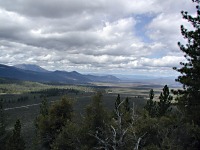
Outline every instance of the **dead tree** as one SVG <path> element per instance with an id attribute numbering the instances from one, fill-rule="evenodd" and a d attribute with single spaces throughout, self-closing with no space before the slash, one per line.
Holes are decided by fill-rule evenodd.
<path id="1" fill-rule="evenodd" d="M 138 150 L 142 139 L 145 135 L 146 133 L 139 137 L 137 137 L 135 132 L 130 130 L 133 128 L 135 120 L 137 119 L 137 115 L 135 114 L 134 103 L 133 104 L 132 113 L 130 113 L 132 121 L 132 122 L 125 126 L 123 125 L 124 123 L 123 121 L 124 113 L 123 111 L 122 113 L 120 108 L 125 101 L 124 99 L 116 108 L 115 111 L 115 115 L 118 116 L 114 119 L 113 117 L 114 122 L 113 124 L 107 125 L 107 131 L 104 131 L 104 138 L 100 137 L 98 131 L 97 131 L 95 135 L 89 134 L 98 140 L 99 146 L 95 147 L 95 149 L 114 150 L 123 150 L 126 145 L 127 141 L 131 141 L 130 142 L 133 148 L 133 150 Z"/>

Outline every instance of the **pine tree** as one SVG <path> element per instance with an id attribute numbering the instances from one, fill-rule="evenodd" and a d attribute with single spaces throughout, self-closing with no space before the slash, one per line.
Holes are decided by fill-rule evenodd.
<path id="1" fill-rule="evenodd" d="M 184 57 L 187 59 L 187 63 L 181 62 L 180 63 L 182 67 L 178 68 L 174 67 L 174 69 L 180 73 L 182 74 L 175 80 L 179 82 L 183 85 L 183 90 L 174 91 L 174 94 L 178 95 L 178 100 L 179 104 L 183 109 L 188 119 L 200 125 L 200 72 L 200 8 L 199 3 L 200 5 L 200 0 L 191 0 L 195 3 L 197 3 L 196 10 L 197 8 L 197 12 L 196 16 L 189 15 L 188 12 L 184 11 L 181 12 L 184 19 L 191 23 L 192 27 L 193 25 L 193 30 L 188 31 L 190 30 L 186 29 L 182 24 L 181 27 L 181 32 L 184 38 L 187 39 L 187 43 L 188 44 L 184 45 L 179 42 L 178 41 L 178 45 L 180 49 L 183 53 L 185 53 Z"/>
<path id="2" fill-rule="evenodd" d="M 0 135 L 3 135 L 5 132 L 5 118 L 3 110 L 3 100 L 0 100 Z"/>
<path id="3" fill-rule="evenodd" d="M 5 121 L 5 117 L 3 107 L 3 101 L 1 98 L 0 103 L 0 148 L 5 149 L 5 142 L 7 139 L 8 135 L 5 129 L 6 128 Z"/>
<path id="4" fill-rule="evenodd" d="M 86 111 L 85 116 L 83 122 L 82 134 L 81 139 L 82 137 L 82 143 L 84 143 L 85 144 L 87 148 L 85 149 L 92 149 L 92 147 L 95 147 L 98 143 L 98 141 L 92 136 L 95 135 L 97 132 L 102 137 L 104 136 L 103 133 L 106 129 L 106 123 L 108 122 L 109 118 L 108 114 L 104 106 L 103 107 L 102 98 L 102 93 L 98 92 L 92 99 L 92 102 L 86 107 Z"/>
<path id="5" fill-rule="evenodd" d="M 40 135 L 41 127 L 41 122 L 43 121 L 47 123 L 49 111 L 49 106 L 48 102 L 46 98 L 44 98 L 41 103 L 40 108 L 40 112 L 38 116 L 36 117 L 35 122 L 35 128 L 36 126 L 34 141 L 33 140 L 34 144 L 34 149 L 41 149 L 37 146 L 40 146 L 42 142 L 41 133 Z"/>
<path id="6" fill-rule="evenodd" d="M 37 117 L 36 122 L 37 131 L 40 137 L 41 137 L 41 141 L 44 147 L 50 148 L 50 146 L 55 139 L 57 135 L 61 132 L 66 123 L 72 121 L 73 113 L 73 102 L 71 98 L 63 97 L 61 100 L 61 101 L 55 103 L 49 107 L 47 111 L 45 110 L 47 109 L 41 109 L 46 111 L 40 111 L 43 112 L 48 112 L 48 115 L 41 114 Z"/>
<path id="7" fill-rule="evenodd" d="M 7 143 L 6 149 L 9 150 L 24 150 L 25 148 L 25 143 L 22 137 L 21 136 L 21 124 L 19 119 L 18 119 L 15 124 L 12 135 L 11 136 L 8 140 Z"/>
<path id="8" fill-rule="evenodd" d="M 46 98 L 44 98 L 40 106 L 40 114 L 44 116 L 48 115 L 48 107 L 49 109 L 48 103 Z"/>
<path id="9" fill-rule="evenodd" d="M 171 106 L 171 102 L 173 98 L 170 94 L 169 89 L 167 85 L 165 85 L 163 89 L 163 93 L 162 91 L 159 97 L 160 101 L 158 103 L 158 116 L 162 116 L 166 114 L 170 107 Z"/>
<path id="10" fill-rule="evenodd" d="M 115 102 L 115 108 L 116 110 L 118 106 L 121 102 L 120 95 L 119 93 Z"/>
<path id="11" fill-rule="evenodd" d="M 153 101 L 154 96 L 154 92 L 152 88 L 149 93 L 149 100 L 147 100 L 147 105 L 146 103 L 145 108 L 148 112 L 150 117 L 155 117 L 157 114 L 157 110 L 156 101 Z"/>
<path id="12" fill-rule="evenodd" d="M 81 149 L 79 148 L 80 146 L 78 131 L 79 127 L 77 124 L 71 122 L 67 122 L 65 126 L 62 129 L 61 133 L 59 133 L 55 140 L 54 139 L 52 146 L 51 144 L 51 149 L 54 150 L 72 150 Z"/>
<path id="13" fill-rule="evenodd" d="M 125 111 L 128 112 L 130 111 L 130 106 L 129 99 L 128 96 L 125 100 L 125 102 L 123 104 Z"/>

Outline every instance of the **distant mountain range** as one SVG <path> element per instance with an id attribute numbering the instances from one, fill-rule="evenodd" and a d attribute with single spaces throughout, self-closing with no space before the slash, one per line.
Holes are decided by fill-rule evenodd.
<path id="1" fill-rule="evenodd" d="M 77 84 L 84 84 L 92 82 L 118 82 L 121 80 L 120 79 L 114 76 L 110 75 L 100 76 L 88 75 L 84 75 L 79 73 L 75 71 L 70 72 L 64 71 L 49 71 L 42 68 L 40 66 L 27 64 L 22 64 L 13 66 L 9 66 L 0 64 L 0 77 L 8 78 L 13 79 L 28 81 L 42 82 L 47 83 L 58 83 Z"/>
<path id="2" fill-rule="evenodd" d="M 129 75 L 131 76 L 123 75 L 118 75 L 114 76 L 112 75 L 84 74 L 79 73 L 75 71 L 70 72 L 64 71 L 49 71 L 39 66 L 30 64 L 21 64 L 13 66 L 9 66 L 0 64 L 0 77 L 19 80 L 28 81 L 40 82 L 47 83 L 53 83 L 74 84 L 87 84 L 93 82 L 123 82 L 132 83 L 151 84 L 164 85 L 166 84 L 174 87 L 178 87 L 182 86 L 178 83 L 174 81 L 176 77 L 158 77 L 139 75 Z"/>
<path id="3" fill-rule="evenodd" d="M 16 64 L 18 65 L 14 65 L 14 67 L 25 70 L 33 71 L 38 72 L 49 72 L 49 71 L 39 66 L 32 64 Z"/>

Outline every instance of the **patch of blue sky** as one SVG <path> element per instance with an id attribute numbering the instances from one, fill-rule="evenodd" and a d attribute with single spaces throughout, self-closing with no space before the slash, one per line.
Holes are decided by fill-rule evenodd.
<path id="1" fill-rule="evenodd" d="M 135 28 L 135 32 L 136 36 L 138 36 L 142 41 L 146 43 L 150 43 L 153 42 L 148 36 L 146 33 L 148 29 L 147 28 L 148 25 L 152 20 L 155 16 L 152 14 L 141 14 L 143 15 L 139 15 L 135 16 L 136 22 Z"/>
<path id="2" fill-rule="evenodd" d="M 166 56 L 167 52 L 168 51 L 162 50 L 158 51 L 160 52 L 155 52 L 148 56 L 148 58 L 154 59 L 157 58 L 161 58 L 165 56 Z"/>

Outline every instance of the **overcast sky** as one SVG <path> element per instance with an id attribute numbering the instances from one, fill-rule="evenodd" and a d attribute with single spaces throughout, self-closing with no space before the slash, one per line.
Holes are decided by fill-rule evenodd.
<path id="1" fill-rule="evenodd" d="M 180 61 L 184 61 L 183 55 L 177 45 L 178 41 L 184 42 L 180 32 L 180 25 L 183 24 L 189 27 L 188 23 L 182 19 L 181 10 L 185 10 L 192 14 L 195 13 L 195 7 L 191 0 L 98 0 L 7 0 L 0 0 L 0 64 L 12 65 L 25 63 L 28 64 L 35 64 L 49 70 L 61 70 L 70 71 L 75 70 L 84 73 L 101 73 L 112 74 L 116 73 L 125 74 L 134 74 L 157 75 L 167 76 L 168 75 L 176 75 L 176 72 L 172 70 L 172 67 L 177 66 Z"/>

